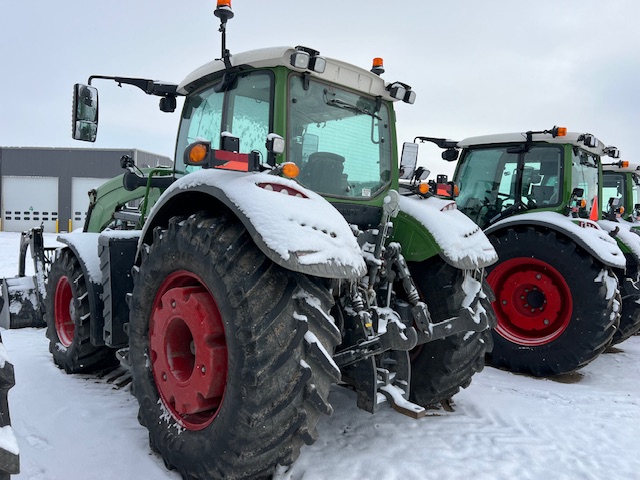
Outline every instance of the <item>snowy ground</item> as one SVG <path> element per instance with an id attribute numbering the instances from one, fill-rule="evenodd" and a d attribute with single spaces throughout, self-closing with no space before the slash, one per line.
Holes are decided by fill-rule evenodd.
<path id="1" fill-rule="evenodd" d="M 335 386 L 330 397 L 335 409 L 333 417 L 322 419 L 319 425 L 320 438 L 316 444 L 303 450 L 302 455 L 289 471 L 278 474 L 278 480 L 359 479 L 408 480 L 413 479 L 581 479 L 640 479 L 640 335 L 621 344 L 615 352 L 603 355 L 578 373 L 557 381 L 530 378 L 488 368 L 474 377 L 472 385 L 455 397 L 455 412 L 431 411 L 429 416 L 420 420 L 412 420 L 386 408 L 374 416 L 357 409 L 353 392 Z M 20 451 L 22 473 L 15 478 L 29 480 L 81 480 L 178 479 L 180 475 L 166 470 L 161 459 L 149 450 L 146 431 L 136 420 L 137 402 L 126 387 L 118 389 L 113 385 L 123 378 L 66 375 L 52 363 L 43 329 L 2 331 L 3 339 L 16 373 L 16 385 L 9 393 L 12 420 Z M 17 271 L 18 234 L 0 233 L 0 276 L 13 276 Z"/>

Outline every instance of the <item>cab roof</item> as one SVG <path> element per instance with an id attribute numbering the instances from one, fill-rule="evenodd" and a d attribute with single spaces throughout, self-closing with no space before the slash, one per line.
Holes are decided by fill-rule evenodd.
<path id="1" fill-rule="evenodd" d="M 585 145 L 581 139 L 584 133 L 572 132 L 567 132 L 565 136 L 560 136 L 554 137 L 550 134 L 532 134 L 532 142 L 544 142 L 554 144 L 571 144 L 599 156 L 604 154 L 605 145 L 598 139 L 596 147 L 589 147 Z M 476 146 L 497 144 L 514 143 L 523 143 L 526 139 L 526 132 L 517 132 L 513 133 L 505 133 L 471 137 L 462 140 L 458 142 L 458 147 L 463 148 L 467 148 Z"/>
<path id="2" fill-rule="evenodd" d="M 386 89 L 387 84 L 380 76 L 356 66 L 334 59 L 322 56 L 326 61 L 326 68 L 322 74 L 291 66 L 291 55 L 297 50 L 293 47 L 282 46 L 258 49 L 231 55 L 230 59 L 232 67 L 263 68 L 271 68 L 281 66 L 286 67 L 293 71 L 307 72 L 313 77 L 340 85 L 373 96 L 381 96 L 384 100 L 398 101 L 391 97 Z M 203 65 L 192 72 L 178 85 L 177 90 L 179 94 L 185 95 L 194 89 L 194 85 L 200 86 L 202 82 L 196 82 L 204 77 L 212 76 L 225 70 L 223 59 L 218 59 Z"/>

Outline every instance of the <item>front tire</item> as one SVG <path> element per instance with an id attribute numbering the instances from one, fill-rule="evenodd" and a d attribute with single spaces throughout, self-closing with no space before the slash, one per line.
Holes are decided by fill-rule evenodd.
<path id="1" fill-rule="evenodd" d="M 546 376 L 570 373 L 584 366 L 597 357 L 609 344 L 619 324 L 620 297 L 616 278 L 610 270 L 580 248 L 570 239 L 554 232 L 537 230 L 531 227 L 514 227 L 488 236 L 499 255 L 500 262 L 489 268 L 488 281 L 495 293 L 496 299 L 493 305 L 498 319 L 498 324 L 494 332 L 494 348 L 488 359 L 497 367 L 538 376 Z"/>
<path id="2" fill-rule="evenodd" d="M 330 357 L 341 336 L 328 315 L 334 300 L 320 281 L 285 270 L 266 258 L 253 242 L 243 225 L 231 216 L 212 217 L 200 212 L 188 218 L 171 218 L 167 230 L 155 229 L 153 245 L 145 245 L 139 270 L 134 275 L 134 288 L 130 303 L 130 348 L 134 391 L 140 405 L 139 420 L 149 431 L 150 443 L 162 456 L 166 464 L 189 479 L 234 478 L 258 478 L 271 475 L 277 464 L 289 465 L 298 457 L 302 444 L 312 444 L 317 437 L 316 425 L 321 415 L 333 412 L 328 400 L 330 385 L 340 379 L 340 373 Z"/>
<path id="3" fill-rule="evenodd" d="M 52 264 L 47 280 L 47 293 L 45 301 L 45 318 L 47 326 L 46 334 L 49 340 L 49 350 L 52 354 L 55 364 L 69 373 L 91 373 L 113 369 L 118 365 L 114 350 L 103 346 L 96 347 L 90 343 L 90 311 L 86 279 L 82 271 L 80 263 L 76 256 L 68 248 L 58 251 Z"/>
<path id="4" fill-rule="evenodd" d="M 485 363 L 485 354 L 491 350 L 493 344 L 490 329 L 495 323 L 494 313 L 488 299 L 477 299 L 485 312 L 480 315 L 490 316 L 488 329 L 480 332 L 464 332 L 418 346 L 410 352 L 411 364 L 411 377 L 410 400 L 425 407 L 450 399 L 462 388 L 469 387 L 473 375 L 483 370 Z M 425 262 L 410 265 L 412 275 L 428 307 L 434 323 L 438 323 L 459 314 L 465 294 L 463 289 L 464 271 L 448 265 L 437 256 Z"/>

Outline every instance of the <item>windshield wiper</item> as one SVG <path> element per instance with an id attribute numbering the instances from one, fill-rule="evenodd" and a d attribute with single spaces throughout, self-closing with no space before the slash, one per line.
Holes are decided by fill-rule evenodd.
<path id="1" fill-rule="evenodd" d="M 373 117 L 379 120 L 383 119 L 375 113 L 368 110 L 364 108 L 349 103 L 343 100 L 336 98 L 331 99 L 326 99 L 325 102 L 328 105 L 351 111 L 358 114 L 365 114 Z"/>

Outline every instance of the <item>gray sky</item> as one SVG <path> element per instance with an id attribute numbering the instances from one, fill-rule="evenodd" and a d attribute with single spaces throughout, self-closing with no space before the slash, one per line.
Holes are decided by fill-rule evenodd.
<path id="1" fill-rule="evenodd" d="M 341 2 L 307 2 L 299 0 L 233 0 L 234 19 L 229 22 L 227 41 L 231 53 L 268 46 L 301 44 L 317 49 L 323 54 L 370 69 L 372 57 L 384 57 L 387 81 L 399 80 L 412 86 L 418 95 L 415 105 L 397 105 L 399 141 L 412 140 L 416 135 L 437 136 L 458 139 L 475 135 L 566 126 L 571 131 L 587 131 L 620 148 L 624 159 L 640 162 L 640 146 L 634 145 L 640 110 L 640 3 L 636 0 L 465 0 L 431 1 L 345 0 Z M 167 0 L 0 0 L 0 146 L 88 147 L 92 145 L 70 139 L 72 86 L 93 74 L 143 77 L 177 82 L 200 65 L 220 56 L 220 38 L 214 0 L 171 1 Z M 134 87 L 102 81 L 95 84 L 100 90 L 100 130 L 95 147 L 134 147 L 173 157 L 178 115 L 159 112 L 157 97 L 149 97 Z M 446 169 L 436 150 L 421 149 L 420 161 L 433 171 Z"/>

